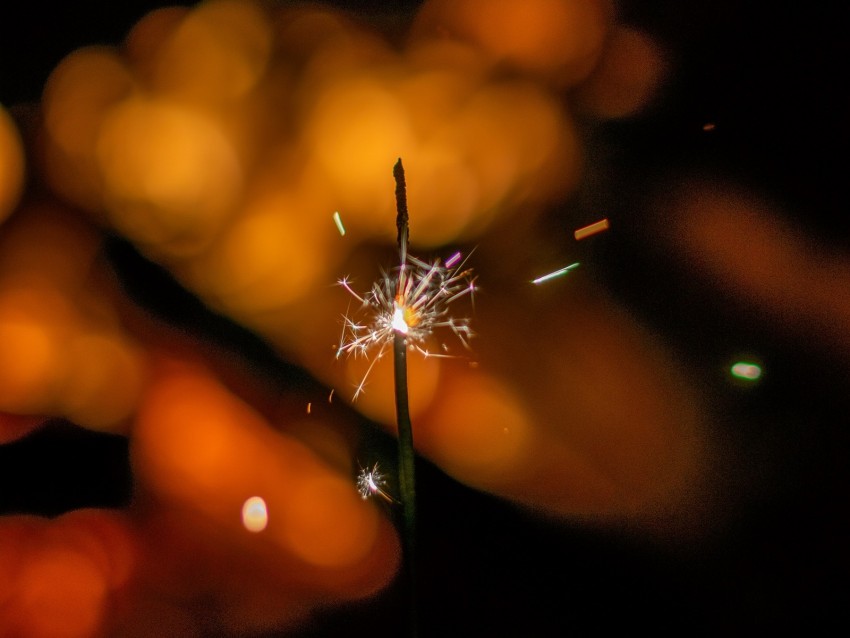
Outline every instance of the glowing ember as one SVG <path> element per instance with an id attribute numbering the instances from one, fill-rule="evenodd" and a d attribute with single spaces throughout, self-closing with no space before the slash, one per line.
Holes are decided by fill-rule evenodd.
<path id="1" fill-rule="evenodd" d="M 580 240 L 603 231 L 607 230 L 610 226 L 608 219 L 606 218 L 589 225 L 576 230 L 574 234 L 576 240 Z"/>

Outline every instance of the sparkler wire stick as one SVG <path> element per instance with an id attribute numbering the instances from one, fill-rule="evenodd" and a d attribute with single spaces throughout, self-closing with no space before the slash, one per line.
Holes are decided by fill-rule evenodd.
<path id="1" fill-rule="evenodd" d="M 394 362 L 394 377 L 396 412 L 398 431 L 399 465 L 399 486 L 403 510 L 404 528 L 403 538 L 406 561 L 403 568 L 408 581 L 410 597 L 410 615 L 412 635 L 416 635 L 417 621 L 415 587 L 416 505 L 415 498 L 415 459 L 413 443 L 412 426 L 409 413 L 406 354 L 407 350 L 406 332 L 396 329 L 393 342 Z M 393 169 L 396 186 L 396 196 L 398 239 L 400 258 L 399 278 L 396 285 L 396 295 L 400 294 L 407 257 L 407 244 L 409 232 L 405 179 L 401 158 L 399 158 Z"/>

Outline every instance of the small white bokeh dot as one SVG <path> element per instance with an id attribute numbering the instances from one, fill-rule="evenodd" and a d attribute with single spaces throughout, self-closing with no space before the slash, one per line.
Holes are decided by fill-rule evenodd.
<path id="1" fill-rule="evenodd" d="M 254 496 L 247 499 L 244 503 L 242 509 L 242 521 L 244 526 L 248 531 L 255 532 L 263 531 L 266 527 L 268 522 L 268 514 L 266 504 L 263 498 L 258 496 Z"/>

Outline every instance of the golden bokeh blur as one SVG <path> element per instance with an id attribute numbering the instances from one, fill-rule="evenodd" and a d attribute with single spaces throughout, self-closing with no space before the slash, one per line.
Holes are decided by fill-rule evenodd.
<path id="1" fill-rule="evenodd" d="M 633 116 L 650 104 L 663 80 L 667 69 L 665 57 L 658 46 L 643 32 L 617 24 L 611 30 L 606 47 L 592 75 L 574 91 L 573 97 L 578 107 L 598 117 L 613 119 Z"/>
<path id="2" fill-rule="evenodd" d="M 106 586 L 102 576 L 88 558 L 76 552 L 56 549 L 40 551 L 29 557 L 18 576 L 19 599 L 17 603 L 21 617 L 26 620 L 26 635 L 48 638 L 82 638 L 93 635 L 99 626 L 106 595 Z"/>
<path id="3" fill-rule="evenodd" d="M 24 183 L 24 156 L 22 142 L 16 126 L 10 115 L 0 103 L 0 225 L 12 213 L 20 198 Z"/>
<path id="4" fill-rule="evenodd" d="M 506 63 L 524 71 L 542 75 L 562 85 L 572 85 L 584 79 L 592 70 L 603 48 L 613 10 L 611 0 L 530 0 L 520 3 L 509 0 L 428 0 L 420 10 L 414 31 L 419 37 L 456 38 L 470 41 L 496 63 Z"/>
<path id="5" fill-rule="evenodd" d="M 236 533 L 242 522 L 235 514 L 241 511 L 246 498 L 261 491 L 269 511 L 274 512 L 264 537 L 279 545 L 280 550 L 310 564 L 327 569 L 355 569 L 374 549 L 380 525 L 376 511 L 362 503 L 353 486 L 326 466 L 302 444 L 276 434 L 260 416 L 201 371 L 185 364 L 167 364 L 166 373 L 151 387 L 142 407 L 134 433 L 134 462 L 139 476 L 159 493 L 174 501 L 214 519 L 220 526 Z"/>
<path id="6" fill-rule="evenodd" d="M 43 157 L 46 179 L 57 194 L 91 212 L 100 212 L 103 206 L 102 177 L 96 162 L 95 152 L 100 126 L 109 110 L 135 91 L 135 81 L 118 52 L 112 48 L 93 46 L 79 49 L 66 56 L 53 70 L 45 86 L 42 98 L 46 136 Z"/>
<path id="7" fill-rule="evenodd" d="M 231 212 L 242 185 L 241 171 L 232 145 L 215 124 L 202 114 L 166 100 L 140 100 L 129 100 L 112 111 L 103 123 L 97 143 L 96 158 L 103 180 L 108 213 L 116 228 L 148 251 L 172 258 L 198 252 L 213 239 Z"/>
<path id="8" fill-rule="evenodd" d="M 110 597 L 126 585 L 135 561 L 130 531 L 125 518 L 99 510 L 79 510 L 54 519 L 31 517 L 17 517 L 0 520 L 0 609 L 0 623 L 6 635 L 42 637 L 85 638 L 98 634 L 103 628 Z"/>
<path id="9" fill-rule="evenodd" d="M 598 59 L 614 16 L 607 2 L 540 1 L 518 15 L 508 2 L 489 7 L 480 32 L 464 31 L 477 3 L 425 3 L 408 42 L 399 49 L 337 10 L 311 5 L 273 10 L 259 3 L 211 0 L 189 8 L 158 9 L 142 19 L 129 34 L 123 51 L 94 47 L 74 51 L 52 73 L 45 88 L 46 138 L 43 168 L 56 191 L 95 215 L 177 273 L 178 278 L 219 310 L 255 328 L 304 301 L 314 285 L 332 282 L 332 272 L 364 243 L 392 240 L 393 190 L 389 167 L 402 156 L 410 174 L 409 201 L 416 213 L 412 243 L 423 250 L 474 239 L 519 205 L 530 214 L 576 187 L 584 165 L 574 122 L 561 97 L 537 80 L 541 73 L 560 87 L 586 77 Z M 489 63 L 494 57 L 515 63 L 532 77 L 500 76 Z M 339 210 L 349 231 L 345 242 L 330 243 L 333 231 L 328 214 Z M 463 34 L 458 41 L 430 28 L 434 20 Z M 492 36 L 504 22 L 512 23 L 515 40 Z"/>
<path id="10" fill-rule="evenodd" d="M 152 84 L 155 90 L 209 108 L 223 106 L 242 97 L 256 86 L 266 68 L 271 50 L 272 39 L 271 26 L 259 3 L 243 2 L 232 0 L 214 0 L 199 5 L 192 11 L 184 14 L 165 39 L 157 44 L 155 68 Z M 138 46 L 143 46 L 141 33 L 137 31 L 133 36 Z M 158 13 L 159 18 L 173 17 L 173 14 Z"/>
<path id="11" fill-rule="evenodd" d="M 59 206 L 48 204 L 31 204 L 0 229 L 0 410 L 21 415 L 64 416 L 83 426 L 110 431 L 121 430 L 134 409 L 145 378 L 145 356 L 120 325 L 116 311 L 107 302 L 108 290 L 96 283 L 96 260 L 100 239 L 94 230 Z M 123 382 L 116 387 L 116 379 Z"/>
<path id="12" fill-rule="evenodd" d="M 509 388 L 495 379 L 468 372 L 455 371 L 450 380 L 440 387 L 441 401 L 423 420 L 423 426 L 417 432 L 417 442 L 446 471 L 465 483 L 492 490 L 504 488 L 503 483 L 513 481 L 521 464 L 529 462 L 527 447 L 530 427 L 527 410 Z"/>

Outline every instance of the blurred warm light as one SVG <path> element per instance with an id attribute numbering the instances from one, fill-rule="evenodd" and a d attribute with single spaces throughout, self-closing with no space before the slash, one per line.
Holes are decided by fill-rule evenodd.
<path id="1" fill-rule="evenodd" d="M 131 538 L 126 522 L 120 514 L 95 510 L 79 510 L 51 520 L 28 516 L 13 516 L 0 520 L 0 604 L 0 623 L 4 635 L 40 638 L 85 638 L 100 634 L 108 610 L 107 603 L 117 590 L 125 585 L 134 567 Z"/>
<path id="2" fill-rule="evenodd" d="M 525 456 L 530 424 L 521 403 L 508 387 L 491 378 L 455 371 L 451 382 L 443 384 L 440 389 L 440 399 L 417 432 L 417 444 L 449 473 L 467 484 L 492 489 L 515 476 L 518 461 L 527 461 Z"/>
<path id="3" fill-rule="evenodd" d="M 115 335 L 104 332 L 82 332 L 69 340 L 66 345 L 68 358 L 71 368 L 62 389 L 61 413 L 72 421 L 90 428 L 111 430 L 115 425 L 128 419 L 135 408 L 145 379 L 144 357 L 138 350 Z"/>
<path id="4" fill-rule="evenodd" d="M 620 118 L 634 115 L 650 103 L 665 74 L 666 68 L 665 60 L 659 48 L 648 36 L 637 30 L 622 26 L 615 26 L 611 30 L 599 62 L 588 79 L 578 87 L 574 95 L 577 104 L 583 109 L 603 118 Z"/>
<path id="5" fill-rule="evenodd" d="M 144 377 L 145 359 L 123 332 L 104 292 L 92 285 L 93 268 L 100 240 L 93 230 L 58 206 L 41 204 L 27 207 L 0 229 L 0 410 L 23 414 L 65 416 L 81 426 L 114 431 L 134 409 Z"/>
<path id="6" fill-rule="evenodd" d="M 283 532 L 289 546 L 298 557 L 312 565 L 327 568 L 337 568 L 349 566 L 366 558 L 366 552 L 376 536 L 377 526 L 373 518 L 362 513 L 363 504 L 352 483 L 337 475 L 326 474 L 312 480 L 292 482 L 289 486 L 287 512 L 289 520 Z"/>
<path id="7" fill-rule="evenodd" d="M 593 67 L 602 49 L 612 13 L 612 3 L 608 0 L 527 0 L 521 3 L 510 0 L 428 0 L 420 10 L 413 31 L 420 36 L 458 38 L 472 41 L 497 62 L 506 62 L 522 70 L 545 75 L 564 85 L 571 85 L 583 79 Z"/>
<path id="8" fill-rule="evenodd" d="M 344 368 L 344 378 L 338 390 L 343 398 L 350 400 L 359 386 L 363 383 L 363 392 L 357 396 L 355 405 L 361 413 L 381 423 L 392 424 L 396 423 L 392 345 L 390 343 L 384 356 L 376 361 L 373 353 L 369 358 L 353 356 L 349 357 L 343 356 L 337 363 Z M 409 405 L 410 415 L 415 419 L 418 414 L 433 402 L 439 385 L 440 372 L 442 365 L 466 365 L 462 360 L 454 361 L 425 356 L 410 349 L 407 356 Z"/>
<path id="9" fill-rule="evenodd" d="M 51 185 L 60 195 L 89 210 L 98 210 L 102 205 L 101 180 L 95 161 L 95 146 L 99 130 L 105 116 L 113 106 L 135 91 L 135 81 L 117 51 L 106 47 L 93 46 L 79 49 L 66 56 L 51 73 L 46 83 L 42 100 L 47 138 L 45 153 L 46 172 Z"/>
<path id="10" fill-rule="evenodd" d="M 379 532 L 378 513 L 362 504 L 352 484 L 327 466 L 299 442 L 275 433 L 260 416 L 202 371 L 189 366 L 168 364 L 164 373 L 152 387 L 141 409 L 134 433 L 135 447 L 133 461 L 139 476 L 160 493 L 192 510 L 201 512 L 221 527 L 234 533 L 233 512 L 242 510 L 246 494 L 262 492 L 268 509 L 276 515 L 264 534 L 282 550 L 310 564 L 324 568 L 357 570 L 373 551 Z M 323 582 L 329 575 L 320 572 L 315 578 Z"/>
<path id="11" fill-rule="evenodd" d="M 519 83 L 503 83 L 483 86 L 467 99 L 464 104 L 438 131 L 436 139 L 467 161 L 467 170 L 477 179 L 475 216 L 471 216 L 463 229 L 465 234 L 473 235 L 483 230 L 499 215 L 504 215 L 506 203 L 546 201 L 556 193 L 570 190 L 576 183 L 582 167 L 582 161 L 573 124 L 548 95 L 533 86 Z M 415 163 L 411 163 L 410 182 L 413 189 Z M 455 223 L 448 215 L 440 223 Z"/>
<path id="12" fill-rule="evenodd" d="M 364 76 L 341 80 L 328 86 L 316 97 L 306 129 L 306 143 L 339 203 L 338 208 L 344 209 L 350 225 L 354 223 L 373 227 L 384 221 L 393 209 L 394 204 L 391 168 L 398 157 L 409 157 L 415 145 L 409 117 L 403 104 L 383 82 Z"/>
<path id="13" fill-rule="evenodd" d="M 481 365 L 472 369 L 445 365 L 441 370 L 439 399 L 414 420 L 417 442 L 426 454 L 463 482 L 555 514 L 624 520 L 663 519 L 662 512 L 694 510 L 678 522 L 690 526 L 703 512 L 692 499 L 705 493 L 706 442 L 703 438 L 699 394 L 679 372 L 672 354 L 656 343 L 634 319 L 596 294 L 582 294 L 579 287 L 568 302 L 553 304 L 539 300 L 528 306 L 509 299 L 497 300 L 484 297 L 475 305 L 481 338 L 474 344 Z"/>
<path id="14" fill-rule="evenodd" d="M 196 263 L 191 276 L 201 289 L 240 318 L 247 318 L 286 306 L 309 292 L 316 280 L 321 280 L 328 267 L 323 257 L 327 238 L 334 238 L 333 224 L 325 211 L 312 211 L 313 202 L 278 189 L 245 205 L 241 216 L 232 223 L 227 232 Z"/>
<path id="15" fill-rule="evenodd" d="M 161 43 L 158 51 L 153 85 L 156 89 L 208 106 L 217 106 L 241 97 L 254 88 L 265 70 L 271 49 L 271 30 L 266 16 L 257 3 L 228 0 L 214 0 L 198 4 Z M 141 34 L 136 32 L 136 43 Z"/>
<path id="16" fill-rule="evenodd" d="M 25 636 L 50 638 L 84 638 L 95 634 L 101 619 L 106 596 L 106 586 L 103 576 L 89 558 L 77 552 L 59 549 L 48 549 L 31 555 L 21 569 L 18 579 L 18 600 L 19 612 L 26 625 Z"/>
<path id="17" fill-rule="evenodd" d="M 682 183 L 659 203 L 659 210 L 675 212 L 664 220 L 655 220 L 658 238 L 674 249 L 674 254 L 687 255 L 686 263 L 700 279 L 726 292 L 746 306 L 748 313 L 760 320 L 770 320 L 773 327 L 787 335 L 803 336 L 809 345 L 850 350 L 850 297 L 845 293 L 850 287 L 850 259 L 836 247 L 806 239 L 801 228 L 765 199 L 738 186 L 719 182 L 701 181 Z M 796 321 L 788 321 L 788 317 L 797 317 Z"/>
<path id="18" fill-rule="evenodd" d="M 45 202 L 34 204 L 29 204 L 21 210 L 21 214 L 8 221 L 0 230 L 0 286 L 27 287 L 28 282 L 62 292 L 76 291 L 84 287 L 91 276 L 94 261 L 100 248 L 101 239 L 90 226 L 71 214 L 68 208 L 54 203 Z"/>
<path id="19" fill-rule="evenodd" d="M 31 414 L 52 414 L 55 409 L 56 391 L 65 373 L 67 361 L 63 355 L 63 345 L 68 333 L 73 332 L 72 313 L 66 302 L 53 292 L 47 289 L 38 290 L 28 288 L 17 290 L 4 290 L 0 296 L 0 409 L 16 413 Z"/>
<path id="20" fill-rule="evenodd" d="M 266 527 L 268 523 L 268 513 L 266 504 L 263 498 L 258 496 L 254 496 L 247 499 L 242 506 L 242 521 L 243 525 L 247 530 L 255 533 L 263 531 Z"/>
<path id="21" fill-rule="evenodd" d="M 436 247 L 458 240 L 478 209 L 479 197 L 479 185 L 470 165 L 445 143 L 422 146 L 405 165 L 405 170 L 415 178 L 410 181 L 407 191 L 409 209 L 416 211 L 415 222 L 417 228 L 415 243 L 419 248 Z"/>
<path id="22" fill-rule="evenodd" d="M 4 108 L 0 104 L 0 225 L 18 203 L 23 188 L 24 172 L 24 160 L 22 144 L 16 125 Z"/>
<path id="23" fill-rule="evenodd" d="M 200 113 L 166 100 L 133 99 L 115 108 L 103 123 L 97 145 L 97 160 L 103 176 L 110 216 L 114 224 L 130 238 L 151 250 L 175 256 L 196 252 L 206 245 L 217 232 L 231 211 L 242 184 L 241 170 L 232 145 L 213 121 Z"/>
<path id="24" fill-rule="evenodd" d="M 132 27 L 125 39 L 124 46 L 128 60 L 144 85 L 153 86 L 160 64 L 159 51 L 165 48 L 165 44 L 190 12 L 191 8 L 187 6 L 166 6 L 151 11 L 142 17 Z"/>
<path id="25" fill-rule="evenodd" d="M 69 301 L 53 290 L 30 283 L 26 288 L 0 287 L 0 410 L 21 414 L 64 416 L 85 427 L 110 431 L 120 427 L 135 407 L 145 376 L 144 356 L 118 332 L 111 332 L 95 326 L 78 314 Z"/>
<path id="26" fill-rule="evenodd" d="M 453 31 L 481 6 L 477 0 L 457 5 L 436 2 L 424 7 L 413 37 L 399 48 L 336 9 L 310 5 L 275 9 L 263 4 L 215 0 L 193 6 L 158 9 L 141 20 L 128 36 L 125 49 L 87 48 L 68 56 L 49 78 L 44 96 L 48 141 L 43 161 L 46 174 L 59 193 L 91 211 L 153 258 L 161 261 L 209 304 L 290 349 L 300 347 L 279 327 L 316 288 L 337 278 L 337 270 L 362 243 L 394 239 L 392 165 L 403 156 L 407 170 L 413 247 L 424 250 L 475 238 L 519 205 L 530 215 L 575 187 L 583 166 L 575 125 L 560 97 L 539 79 L 582 75 L 608 28 L 608 2 L 538 1 L 519 12 L 502 0 L 486 8 L 486 25 L 455 40 L 424 28 L 435 15 Z M 532 72 L 530 76 L 494 74 L 497 57 Z M 334 209 L 343 212 L 347 232 L 343 243 L 326 219 Z M 507 21 L 524 26 L 506 30 L 516 38 L 494 40 L 489 30 Z"/>

